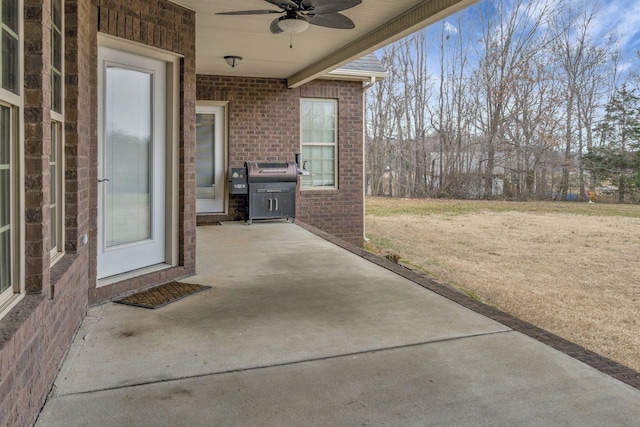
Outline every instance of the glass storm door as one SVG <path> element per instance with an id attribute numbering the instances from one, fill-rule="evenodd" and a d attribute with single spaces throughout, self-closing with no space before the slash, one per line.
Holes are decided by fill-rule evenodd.
<path id="1" fill-rule="evenodd" d="M 98 177 L 98 279 L 162 263 L 165 259 L 165 212 L 166 150 L 165 128 L 166 124 L 166 64 L 161 61 L 111 49 L 100 46 L 98 62 L 99 66 Z"/>
<path id="2" fill-rule="evenodd" d="M 197 151 L 196 156 L 197 166 L 196 209 L 197 213 L 223 213 L 225 206 L 225 184 L 224 179 L 225 163 L 224 159 L 225 151 L 224 139 L 225 135 L 225 112 L 223 106 L 196 106 L 196 131 Z"/>

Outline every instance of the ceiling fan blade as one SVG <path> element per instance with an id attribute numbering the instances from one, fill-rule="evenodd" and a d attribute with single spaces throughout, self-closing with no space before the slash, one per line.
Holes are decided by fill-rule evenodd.
<path id="1" fill-rule="evenodd" d="M 215 14 L 217 15 L 251 15 L 266 14 L 279 13 L 277 14 L 283 13 L 283 11 L 263 10 L 245 10 L 247 11 L 243 11 L 221 12 Z"/>
<path id="2" fill-rule="evenodd" d="M 298 10 L 299 6 L 298 4 L 291 0 L 264 0 L 267 2 L 274 5 L 286 10 L 288 5 L 289 9 L 290 8 Z"/>
<path id="3" fill-rule="evenodd" d="M 339 13 L 326 13 L 328 14 L 323 14 L 311 16 L 308 17 L 309 23 L 315 25 L 329 28 L 340 29 L 351 29 L 355 28 L 355 23 L 351 19 L 346 16 Z"/>
<path id="4" fill-rule="evenodd" d="M 272 34 L 278 34 L 283 32 L 283 30 L 279 27 L 278 22 L 279 22 L 279 18 L 277 18 L 271 22 L 270 26 L 270 30 Z"/>
<path id="5" fill-rule="evenodd" d="M 304 10 L 312 8 L 312 13 L 317 14 L 330 14 L 349 9 L 358 5 L 363 2 L 361 0 L 304 0 L 301 5 Z"/>

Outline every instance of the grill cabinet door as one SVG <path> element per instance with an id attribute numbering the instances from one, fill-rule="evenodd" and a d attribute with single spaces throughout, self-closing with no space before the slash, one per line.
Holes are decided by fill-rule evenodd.
<path id="1" fill-rule="evenodd" d="M 263 184 L 256 184 L 254 189 L 250 192 L 249 215 L 250 219 L 286 218 L 295 216 L 295 182 L 290 185 L 286 183 L 265 183 Z"/>

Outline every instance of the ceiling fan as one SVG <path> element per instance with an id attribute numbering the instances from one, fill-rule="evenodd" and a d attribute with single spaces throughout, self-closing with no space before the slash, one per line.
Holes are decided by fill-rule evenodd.
<path id="1" fill-rule="evenodd" d="M 357 6 L 363 0 L 263 0 L 265 1 L 281 9 L 282 10 L 253 10 L 226 12 L 217 13 L 217 15 L 248 15 L 271 14 L 285 14 L 272 21 L 270 28 L 271 33 L 276 34 L 284 32 L 291 33 L 298 33 L 306 30 L 310 24 L 328 28 L 343 29 L 351 29 L 355 28 L 354 22 L 350 18 L 338 12 Z"/>

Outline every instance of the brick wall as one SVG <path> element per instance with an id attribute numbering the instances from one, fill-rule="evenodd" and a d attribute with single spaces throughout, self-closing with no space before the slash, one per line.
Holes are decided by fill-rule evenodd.
<path id="1" fill-rule="evenodd" d="M 300 191 L 299 215 L 300 219 L 322 230 L 353 244 L 363 246 L 364 220 L 363 166 L 364 162 L 363 143 L 363 115 L 364 105 L 362 87 L 360 82 L 339 84 L 333 81 L 319 81 L 301 87 L 301 97 L 337 98 L 339 115 L 338 124 L 338 148 L 339 152 L 338 165 L 338 191 Z"/>
<path id="2" fill-rule="evenodd" d="M 50 3 L 33 0 L 24 0 L 24 58 L 25 62 L 24 85 L 24 142 L 25 164 L 25 233 L 26 237 L 25 248 L 25 286 L 26 292 L 32 294 L 42 292 L 44 283 L 48 283 L 49 275 L 48 265 L 49 261 L 48 248 L 50 248 L 49 227 L 49 211 L 46 207 L 50 204 L 49 192 L 45 190 L 50 186 L 49 162 L 51 137 L 50 130 L 50 100 L 51 96 L 50 73 Z"/>
<path id="3" fill-rule="evenodd" d="M 97 225 L 94 221 L 97 217 L 97 138 L 92 138 L 91 169 L 91 217 L 93 221 L 91 225 L 90 240 L 92 244 L 89 298 L 90 304 L 104 302 L 118 295 L 195 273 L 195 135 L 195 13 L 187 9 L 165 0 L 93 0 L 97 21 L 96 28 L 99 32 L 182 55 L 180 62 L 179 139 L 179 188 L 178 249 L 179 255 L 178 266 L 158 272 L 122 281 L 108 286 L 96 287 L 97 270 L 96 266 L 97 254 Z M 97 43 L 92 53 L 93 69 L 97 69 Z M 94 83 L 94 93 L 98 92 Z"/>
<path id="4" fill-rule="evenodd" d="M 361 82 L 315 81 L 295 89 L 287 89 L 285 80 L 257 78 L 243 78 L 203 75 L 197 75 L 197 100 L 229 101 L 229 167 L 242 167 L 247 160 L 261 160 L 294 161 L 294 153 L 300 152 L 300 98 L 329 98 L 338 100 L 338 190 L 299 190 L 297 196 L 296 215 L 298 219 L 356 245 L 363 245 L 363 97 Z M 244 206 L 244 197 L 230 195 L 228 215 L 224 216 L 207 215 L 200 219 L 202 223 L 218 220 L 241 219 Z"/>
<path id="5" fill-rule="evenodd" d="M 194 13 L 165 0 L 65 0 L 65 256 L 52 266 L 50 262 L 49 174 L 50 136 L 50 3 L 39 0 L 24 0 L 25 34 L 24 163 L 25 282 L 27 293 L 23 300 L 0 321 L 0 425 L 28 426 L 33 423 L 89 303 L 102 302 L 124 292 L 195 273 L 195 101 L 196 97 Z M 179 266 L 96 289 L 97 195 L 97 39 L 98 31 L 181 54 L 180 68 L 179 173 Z M 249 159 L 293 160 L 293 153 L 299 151 L 299 100 L 301 96 L 336 98 L 339 103 L 339 190 L 298 193 L 298 218 L 353 243 L 362 244 L 362 93 L 360 83 L 338 82 L 315 82 L 294 90 L 287 89 L 284 81 L 269 79 L 237 79 L 201 76 L 198 82 L 199 98 L 230 101 L 230 166 L 241 166 Z M 239 206 L 239 199 L 232 199 L 232 211 Z M 89 235 L 89 245 L 82 245 L 84 235 Z"/>
<path id="6" fill-rule="evenodd" d="M 61 362 L 87 308 L 88 248 L 80 244 L 81 236 L 88 232 L 88 157 L 92 118 L 89 113 L 90 95 L 89 57 L 91 34 L 91 0 L 65 1 L 65 66 L 67 74 L 65 81 L 65 256 L 51 267 L 50 262 L 50 222 L 48 205 L 50 200 L 49 186 L 50 126 L 50 3 L 39 0 L 24 0 L 25 85 L 24 89 L 25 167 L 25 283 L 27 296 L 0 321 L 0 426 L 27 426 L 33 423 L 58 371 Z"/>

